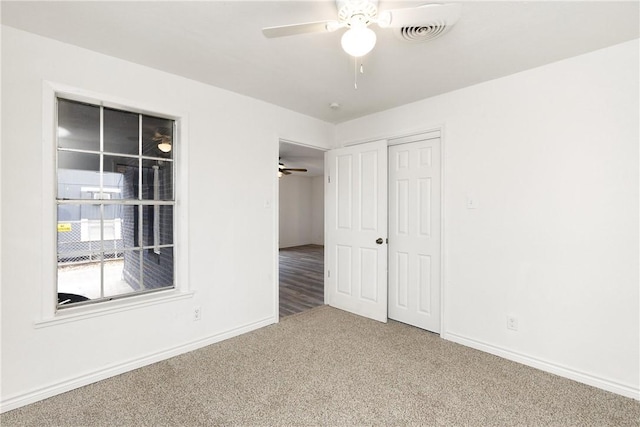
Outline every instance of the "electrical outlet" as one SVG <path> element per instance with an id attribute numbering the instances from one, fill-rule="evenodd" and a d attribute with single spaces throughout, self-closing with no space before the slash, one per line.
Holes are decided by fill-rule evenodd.
<path id="1" fill-rule="evenodd" d="M 518 320 L 516 317 L 512 316 L 507 316 L 507 329 L 514 330 L 512 331 L 517 331 L 518 329 Z"/>
<path id="2" fill-rule="evenodd" d="M 199 307 L 195 307 L 193 313 L 193 320 L 195 321 L 199 321 L 201 318 L 201 308 Z"/>

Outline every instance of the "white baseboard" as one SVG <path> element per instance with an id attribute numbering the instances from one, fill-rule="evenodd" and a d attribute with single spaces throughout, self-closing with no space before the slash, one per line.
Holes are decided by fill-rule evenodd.
<path id="1" fill-rule="evenodd" d="M 277 318 L 270 316 L 264 319 L 241 326 L 227 331 L 171 348 L 104 368 L 88 374 L 72 378 L 44 387 L 4 399 L 0 403 L 0 413 L 15 409 L 80 387 L 87 385 L 173 357 L 225 340 L 277 322 Z"/>
<path id="2" fill-rule="evenodd" d="M 636 388 L 569 368 L 553 363 L 515 352 L 493 345 L 452 333 L 444 333 L 440 336 L 447 340 L 510 360 L 582 383 L 640 401 L 640 388 Z"/>

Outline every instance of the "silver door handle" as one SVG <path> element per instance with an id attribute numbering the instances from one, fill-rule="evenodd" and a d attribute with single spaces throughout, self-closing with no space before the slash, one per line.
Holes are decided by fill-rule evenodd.
<path id="1" fill-rule="evenodd" d="M 376 238 L 376 244 L 380 245 L 383 244 L 384 240 L 382 238 L 378 238 L 377 240 Z"/>

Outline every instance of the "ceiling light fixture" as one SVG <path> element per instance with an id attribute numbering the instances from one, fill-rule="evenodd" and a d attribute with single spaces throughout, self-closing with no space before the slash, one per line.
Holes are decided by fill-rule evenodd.
<path id="1" fill-rule="evenodd" d="M 378 12 L 378 0 L 336 0 L 337 20 L 331 20 L 267 27 L 263 28 L 263 34 L 269 38 L 291 36 L 301 34 L 321 32 L 333 32 L 342 28 L 347 28 L 341 39 L 342 48 L 350 55 L 357 58 L 367 54 L 373 49 L 376 43 L 376 35 L 369 27 L 372 23 L 381 28 L 392 28 L 400 31 L 406 27 L 428 28 L 433 27 L 444 28 L 437 34 L 441 35 L 457 22 L 460 16 L 461 8 L 460 4 L 427 4 L 406 8 Z"/>
<path id="2" fill-rule="evenodd" d="M 376 36 L 375 32 L 362 23 L 354 23 L 349 30 L 344 33 L 341 39 L 341 44 L 344 51 L 354 57 L 362 57 L 371 51 L 374 47 L 376 43 Z"/>
<path id="3" fill-rule="evenodd" d="M 166 140 L 158 144 L 158 149 L 163 152 L 167 153 L 171 151 L 172 147 L 172 145 L 168 142 Z"/>
<path id="4" fill-rule="evenodd" d="M 172 150 L 172 139 L 170 130 L 167 128 L 160 127 L 155 129 L 154 135 L 152 139 L 153 141 L 158 143 L 157 147 L 161 152 L 167 153 Z"/>

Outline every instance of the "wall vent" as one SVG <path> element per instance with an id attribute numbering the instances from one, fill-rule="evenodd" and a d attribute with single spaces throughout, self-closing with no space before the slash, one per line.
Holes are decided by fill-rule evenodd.
<path id="1" fill-rule="evenodd" d="M 396 35 L 400 40 L 411 43 L 420 43 L 429 41 L 439 37 L 448 31 L 452 27 L 444 22 L 432 22 L 424 25 L 407 27 L 402 27 L 394 31 Z"/>

